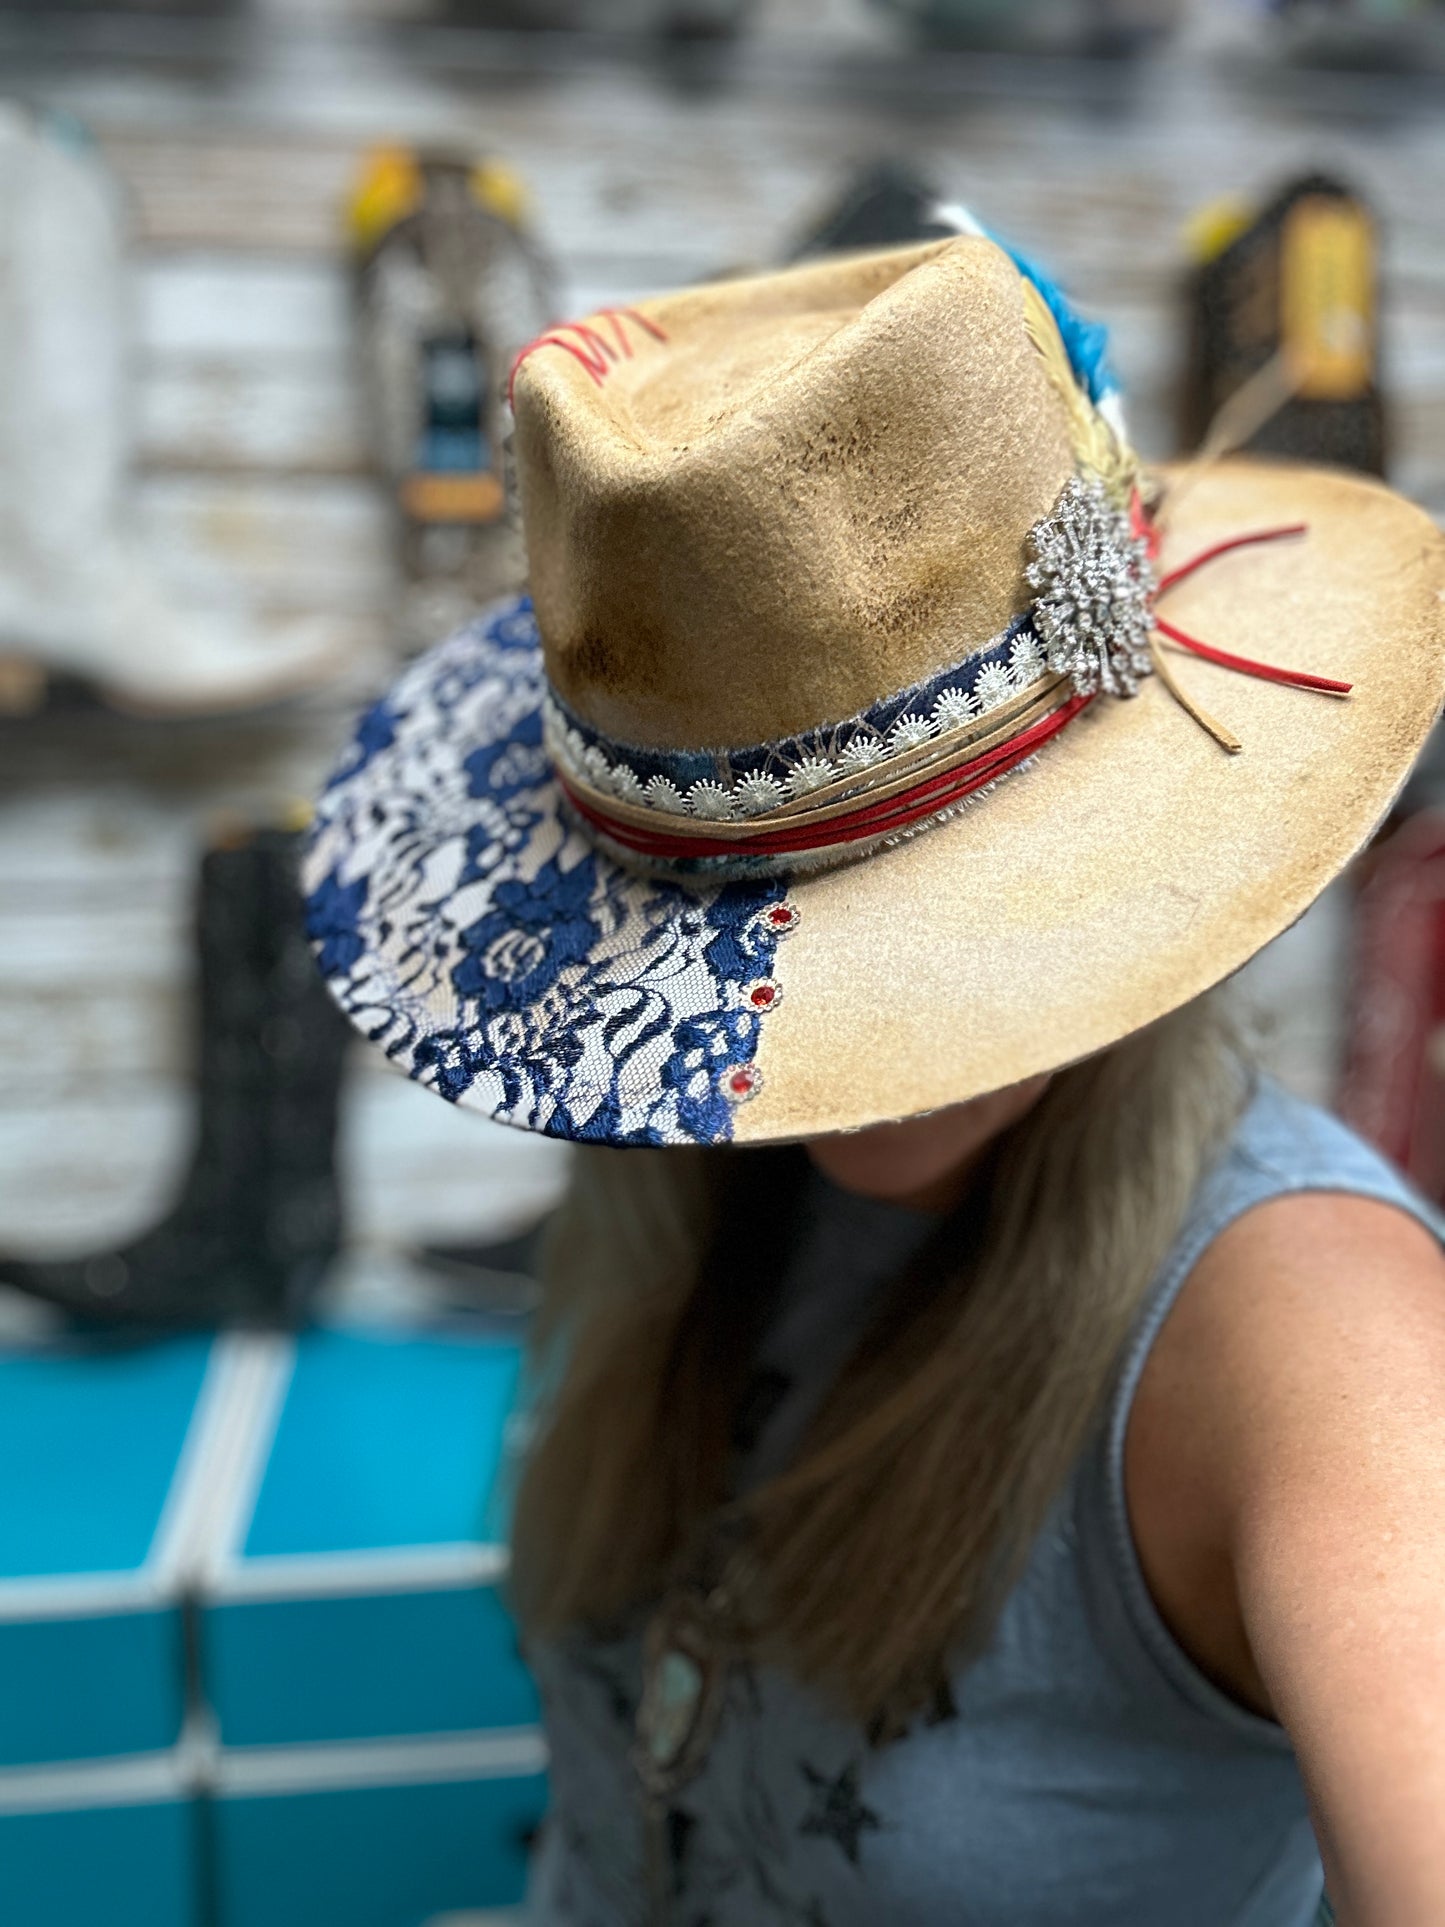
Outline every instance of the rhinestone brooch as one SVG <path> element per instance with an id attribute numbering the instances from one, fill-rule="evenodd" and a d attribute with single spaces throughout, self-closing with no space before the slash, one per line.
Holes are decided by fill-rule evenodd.
<path id="1" fill-rule="evenodd" d="M 1052 515 L 1036 525 L 1029 536 L 1033 555 L 1025 574 L 1036 593 L 1032 625 L 1043 645 L 1049 669 L 1069 675 L 1079 695 L 1134 696 L 1142 678 L 1153 671 L 1149 643 L 1152 624 L 1151 603 L 1156 583 L 1146 541 L 1134 532 L 1128 512 L 1116 505 L 1098 477 L 1075 476 L 1066 486 Z"/>

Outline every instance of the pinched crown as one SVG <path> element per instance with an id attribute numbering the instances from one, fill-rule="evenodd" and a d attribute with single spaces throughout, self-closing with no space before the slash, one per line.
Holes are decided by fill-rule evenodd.
<path id="1" fill-rule="evenodd" d="M 870 257 L 833 260 L 757 279 L 720 283 L 550 332 L 521 365 L 515 385 L 517 459 L 533 593 L 549 679 L 562 704 L 585 725 L 616 741 L 666 751 L 725 748 L 797 737 L 924 682 L 1005 631 L 1029 607 L 1028 532 L 1052 512 L 1077 464 L 1075 421 L 1035 337 L 1029 285 L 1003 251 L 983 238 L 965 237 Z"/>

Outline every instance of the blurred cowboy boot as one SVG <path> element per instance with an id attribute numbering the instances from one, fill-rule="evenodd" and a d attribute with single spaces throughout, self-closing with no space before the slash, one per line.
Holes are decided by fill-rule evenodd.
<path id="1" fill-rule="evenodd" d="M 197 930 L 199 969 L 198 1129 L 191 1163 L 177 1203 L 163 1222 L 123 1249 L 46 1262 L 0 1258 L 0 1282 L 18 1287 L 88 1323 L 186 1327 L 234 1320 L 289 1323 L 299 1318 L 341 1242 L 341 1213 L 334 1155 L 339 1088 L 347 1028 L 324 988 L 302 931 L 293 866 L 295 837 L 264 829 L 206 852 L 201 861 Z"/>
<path id="2" fill-rule="evenodd" d="M 331 624 L 316 618 L 273 619 L 235 611 L 185 606 L 163 586 L 123 512 L 130 455 L 130 299 L 118 192 L 79 130 L 67 121 L 37 120 L 13 105 L 0 104 L 0 447 L 0 702 L 12 709 L 34 706 L 39 675 L 78 676 L 114 705 L 155 714 L 220 711 L 268 703 L 324 680 L 339 666 L 341 647 Z"/>
<path id="3" fill-rule="evenodd" d="M 942 238 L 958 232 L 955 224 L 940 215 L 941 195 L 910 163 L 887 156 L 851 169 L 840 190 L 785 252 L 785 261 L 799 261 L 838 251 L 882 248 L 923 239 Z"/>
<path id="4" fill-rule="evenodd" d="M 1355 191 L 1328 176 L 1308 174 L 1286 184 L 1259 210 L 1230 199 L 1204 207 L 1190 224 L 1195 261 L 1187 286 L 1191 335 L 1181 391 L 1180 434 L 1184 449 L 1200 449 L 1230 412 L 1245 409 L 1236 446 L 1253 453 L 1354 468 L 1379 476 L 1387 472 L 1388 440 L 1381 362 L 1378 230 L 1370 209 Z"/>
<path id="5" fill-rule="evenodd" d="M 552 1214 L 548 1213 L 520 1232 L 494 1242 L 427 1243 L 416 1254 L 417 1262 L 437 1279 L 453 1306 L 505 1315 L 524 1315 L 534 1310 L 540 1301 L 542 1253 Z"/>
<path id="6" fill-rule="evenodd" d="M 471 616 L 479 605 L 520 585 L 526 568 L 504 454 L 510 423 L 507 386 L 513 358 L 556 312 L 552 270 L 525 220 L 525 193 L 517 178 L 497 161 L 462 152 L 383 147 L 368 155 L 349 205 L 349 227 L 356 269 L 360 343 L 377 459 L 394 489 L 403 563 L 411 584 L 402 621 L 409 641 L 420 645 Z"/>

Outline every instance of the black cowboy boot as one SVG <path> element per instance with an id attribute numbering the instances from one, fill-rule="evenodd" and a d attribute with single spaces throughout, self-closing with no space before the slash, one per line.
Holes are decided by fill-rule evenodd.
<path id="1" fill-rule="evenodd" d="M 198 1131 L 191 1163 L 177 1204 L 161 1223 L 121 1250 L 50 1262 L 0 1258 L 0 1280 L 48 1301 L 86 1324 L 186 1327 L 229 1321 L 294 1322 L 341 1243 L 341 1218 L 334 1152 L 340 1073 L 349 1030 L 321 983 L 303 933 L 294 869 L 295 837 L 264 829 L 206 852 L 201 861 L 197 927 L 199 962 Z"/>
<path id="2" fill-rule="evenodd" d="M 886 247 L 957 234 L 957 225 L 938 213 L 944 196 L 908 163 L 885 157 L 854 169 L 846 178 L 836 198 L 795 241 L 783 257 L 789 262 L 805 260 L 840 251 Z"/>
<path id="3" fill-rule="evenodd" d="M 540 1298 L 541 1251 L 551 1220 L 550 1211 L 530 1227 L 505 1239 L 488 1243 L 426 1244 L 416 1253 L 416 1261 L 436 1278 L 453 1307 L 502 1315 L 524 1315 L 534 1310 Z"/>

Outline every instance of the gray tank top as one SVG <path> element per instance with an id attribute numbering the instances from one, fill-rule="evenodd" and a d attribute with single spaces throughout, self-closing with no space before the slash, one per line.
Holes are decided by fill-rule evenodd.
<path id="1" fill-rule="evenodd" d="M 1065 1486 L 981 1657 L 953 1677 L 950 1693 L 902 1737 L 878 1746 L 781 1670 L 736 1664 L 709 1759 L 668 1816 L 676 1927 L 1022 1927 L 1311 1927 L 1323 1880 L 1297 1768 L 1284 1730 L 1228 1699 L 1192 1665 L 1163 1624 L 1143 1581 L 1126 1514 L 1121 1453 L 1128 1414 L 1148 1352 L 1190 1270 L 1221 1230 L 1253 1205 L 1289 1192 L 1351 1191 L 1401 1206 L 1440 1232 L 1439 1220 L 1383 1161 L 1335 1120 L 1263 1081 L 1219 1164 L 1209 1173 L 1151 1290 L 1123 1357 L 1104 1422 Z M 641 1823 L 628 1756 L 640 1684 L 640 1621 L 615 1640 L 578 1635 L 534 1653 L 552 1756 L 552 1807 L 536 1860 L 527 1916 L 541 1927 L 639 1927 L 647 1912 Z M 793 1268 L 759 1364 L 753 1476 L 784 1462 L 886 1280 L 927 1232 L 929 1219 L 834 1192 Z"/>

